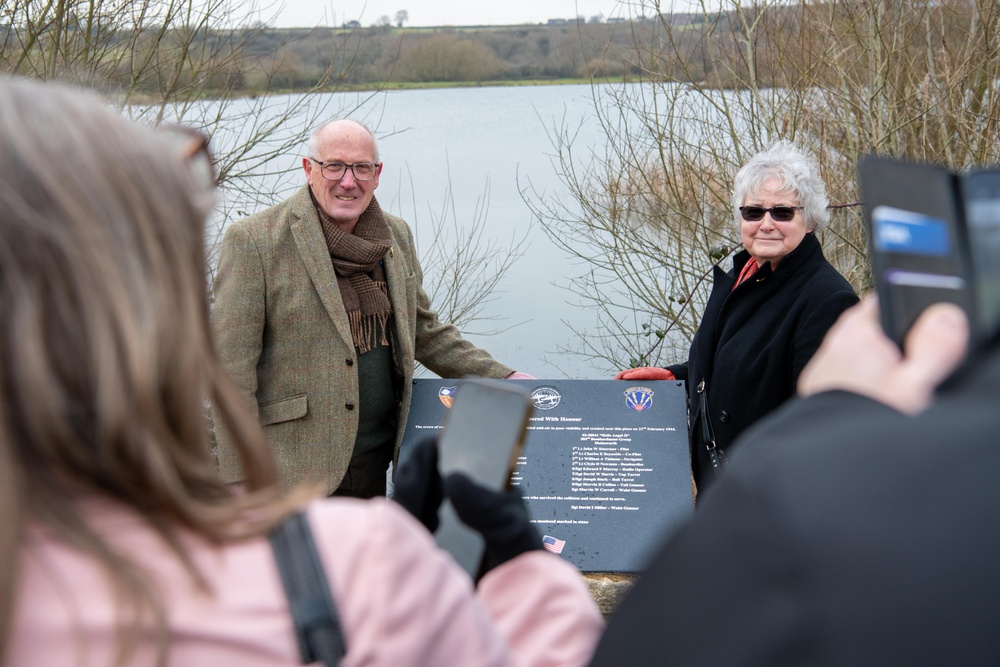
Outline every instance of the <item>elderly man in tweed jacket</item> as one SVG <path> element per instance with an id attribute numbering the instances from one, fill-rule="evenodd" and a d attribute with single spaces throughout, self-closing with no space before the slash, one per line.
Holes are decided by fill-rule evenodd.
<path id="1" fill-rule="evenodd" d="M 283 487 L 307 480 L 323 482 L 329 493 L 362 497 L 384 495 L 387 465 L 397 454 L 410 401 L 415 359 L 443 377 L 477 376 L 490 378 L 523 377 L 462 338 L 456 327 L 439 321 L 422 286 L 422 275 L 411 232 L 405 221 L 382 212 L 374 195 L 382 168 L 375 138 L 365 126 L 350 120 L 335 120 L 320 127 L 312 134 L 303 163 L 307 185 L 283 203 L 229 225 L 222 243 L 216 277 L 213 328 L 222 361 L 259 416 L 275 456 Z M 227 481 L 242 480 L 232 433 L 216 419 L 220 471 Z"/>

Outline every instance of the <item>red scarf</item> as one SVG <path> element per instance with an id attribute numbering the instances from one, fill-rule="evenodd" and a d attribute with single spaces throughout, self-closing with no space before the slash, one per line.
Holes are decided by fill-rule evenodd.
<path id="1" fill-rule="evenodd" d="M 759 266 L 756 260 L 752 257 L 750 257 L 742 269 L 733 287 L 733 290 L 758 270 Z"/>

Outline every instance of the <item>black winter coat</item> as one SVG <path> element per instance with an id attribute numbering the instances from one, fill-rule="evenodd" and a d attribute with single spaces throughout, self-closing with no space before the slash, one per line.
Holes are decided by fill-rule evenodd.
<path id="1" fill-rule="evenodd" d="M 818 347 L 826 333 L 842 312 L 859 301 L 851 286 L 827 261 L 814 234 L 808 233 L 796 249 L 783 258 L 775 271 L 768 262 L 733 291 L 736 278 L 750 257 L 746 249 L 734 255 L 734 269 L 727 272 L 716 265 L 714 272 L 714 284 L 703 318 L 692 342 L 687 363 L 668 367 L 678 379 L 686 381 L 689 398 L 689 425 L 693 472 L 700 494 L 714 478 L 708 454 L 708 439 L 702 424 L 702 391 L 706 392 L 709 424 L 714 433 L 716 446 L 728 455 L 737 436 L 753 423 L 778 407 L 794 394 L 798 376 Z"/>

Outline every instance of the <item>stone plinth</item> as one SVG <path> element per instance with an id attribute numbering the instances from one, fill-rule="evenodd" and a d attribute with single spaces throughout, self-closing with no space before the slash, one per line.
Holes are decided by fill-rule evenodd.
<path id="1" fill-rule="evenodd" d="M 607 573 L 587 573 L 583 575 L 590 591 L 592 597 L 605 618 L 609 618 L 638 578 L 636 574 Z"/>

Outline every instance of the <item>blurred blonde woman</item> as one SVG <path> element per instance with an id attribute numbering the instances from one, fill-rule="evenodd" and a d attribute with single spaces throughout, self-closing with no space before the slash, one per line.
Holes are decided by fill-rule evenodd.
<path id="1" fill-rule="evenodd" d="M 266 535 L 286 516 L 304 506 L 332 592 L 347 649 L 342 665 L 576 665 L 586 663 L 602 623 L 577 572 L 558 557 L 536 548 L 507 549 L 476 585 L 434 543 L 429 533 L 396 502 L 316 499 L 309 488 L 279 494 L 274 466 L 255 418 L 218 363 L 208 327 L 202 224 L 214 201 L 202 143 L 182 133 L 144 129 L 126 120 L 90 93 L 58 85 L 0 78 L 0 397 L 0 519 L 5 530 L 0 567 L 0 634 L 5 665 L 291 665 L 301 663 L 287 601 Z M 245 492 L 235 495 L 220 480 L 211 454 L 204 407 L 207 398 L 233 434 L 246 475 Z M 420 484 L 433 488 L 436 468 L 417 469 Z"/>

